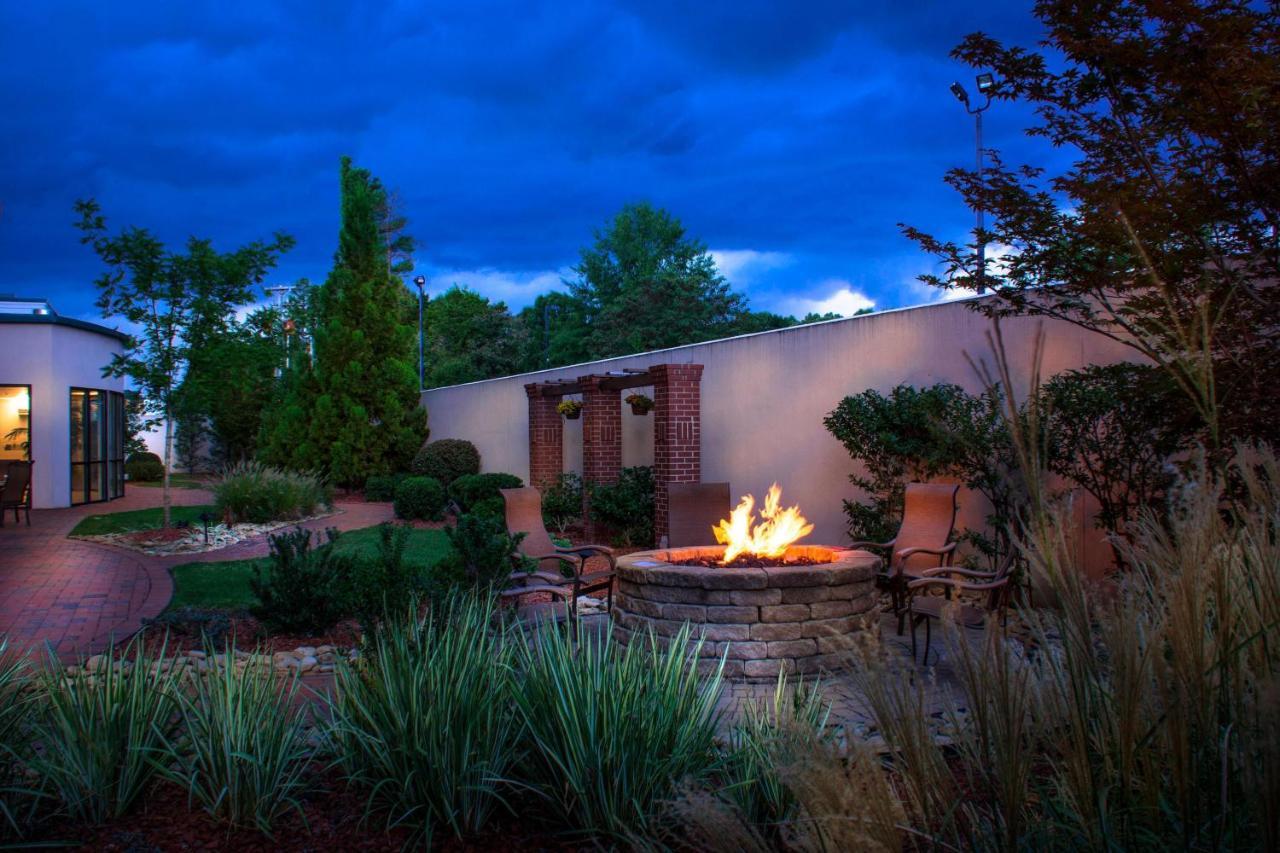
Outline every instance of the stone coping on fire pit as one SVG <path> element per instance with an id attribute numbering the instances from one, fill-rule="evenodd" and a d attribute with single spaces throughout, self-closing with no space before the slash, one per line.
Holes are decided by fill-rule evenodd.
<path id="1" fill-rule="evenodd" d="M 666 549 L 628 554 L 618 559 L 618 586 L 614 601 L 615 636 L 622 645 L 651 631 L 660 638 L 673 636 L 688 623 L 694 636 L 702 639 L 703 669 L 711 668 L 725 655 L 725 677 L 770 680 L 782 672 L 812 674 L 844 667 L 858 635 L 874 620 L 877 597 L 873 582 L 882 560 L 872 553 L 829 546 L 791 545 L 783 559 L 813 559 L 816 564 L 724 568 L 683 565 L 680 561 L 723 556 L 723 546 Z"/>

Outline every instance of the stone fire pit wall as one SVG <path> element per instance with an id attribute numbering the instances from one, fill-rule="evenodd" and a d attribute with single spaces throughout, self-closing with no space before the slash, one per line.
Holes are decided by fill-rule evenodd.
<path id="1" fill-rule="evenodd" d="M 804 675 L 845 667 L 857 634 L 871 623 L 877 599 L 873 581 L 881 559 L 870 553 L 822 546 L 791 546 L 786 557 L 830 560 L 817 565 L 752 568 L 708 568 L 684 565 L 680 562 L 708 556 L 718 559 L 723 553 L 722 546 L 639 552 L 618 559 L 618 584 L 614 604 L 614 637 L 624 645 L 652 630 L 659 637 L 673 636 L 688 622 L 694 636 L 705 640 L 701 653 L 706 668 L 727 651 L 725 677 L 772 680 L 782 671 Z"/>

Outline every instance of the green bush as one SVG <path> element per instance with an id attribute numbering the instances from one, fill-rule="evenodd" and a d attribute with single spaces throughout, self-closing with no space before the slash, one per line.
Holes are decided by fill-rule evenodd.
<path id="1" fill-rule="evenodd" d="M 172 724 L 178 677 L 165 671 L 163 648 L 158 658 L 146 658 L 144 643 L 139 639 L 120 652 L 100 655 L 90 659 L 92 666 L 73 675 L 55 661 L 42 677 L 42 700 L 33 734 L 40 748 L 30 765 L 72 820 L 96 825 L 125 814 L 147 787 L 158 767 L 153 756 L 160 749 Z M 132 659 L 143 661 L 141 665 L 132 664 Z"/>
<path id="2" fill-rule="evenodd" d="M 463 513 L 473 512 L 478 504 L 496 498 L 501 501 L 499 490 L 521 488 L 524 484 L 522 479 L 514 475 L 506 473 L 467 474 L 454 481 L 448 488 L 449 495 Z M 491 502 L 485 506 L 492 506 Z"/>
<path id="3" fill-rule="evenodd" d="M 175 694 L 184 726 L 183 738 L 166 738 L 155 762 L 163 776 L 187 789 L 190 800 L 199 803 L 209 815 L 234 827 L 252 827 L 269 835 L 275 821 L 290 810 L 302 814 L 301 798 L 307 786 L 305 772 L 310 758 L 304 714 L 296 701 L 299 683 L 296 672 L 282 691 L 270 664 L 239 667 L 225 665 L 193 680 L 191 687 Z"/>
<path id="4" fill-rule="evenodd" d="M 340 536 L 335 529 L 326 530 L 327 543 L 311 549 L 311 531 L 298 528 L 269 538 L 270 555 L 266 565 L 254 564 L 254 576 L 249 580 L 250 588 L 260 603 L 250 612 L 273 630 L 304 634 L 323 633 L 349 614 L 346 599 L 358 558 L 337 552 L 332 545 Z"/>
<path id="5" fill-rule="evenodd" d="M 366 481 L 364 489 L 364 496 L 367 501 L 382 502 L 389 502 L 394 500 L 396 487 L 409 475 L 402 473 L 389 475 L 377 475 L 369 477 Z"/>
<path id="6" fill-rule="evenodd" d="M 442 517 L 447 502 L 445 489 L 439 480 L 431 477 L 414 476 L 405 478 L 396 487 L 394 502 L 394 512 L 399 519 L 411 519 L 436 520 Z"/>
<path id="7" fill-rule="evenodd" d="M 433 579 L 438 588 L 456 587 L 486 589 L 493 587 L 502 588 L 510 574 L 526 564 L 518 549 L 525 533 L 509 534 L 504 520 L 484 513 L 458 516 L 454 526 L 444 528 L 453 549 L 435 568 Z"/>
<path id="8" fill-rule="evenodd" d="M 315 514 L 318 509 L 331 505 L 331 491 L 315 475 L 285 471 L 252 461 L 237 464 L 226 470 L 220 481 L 213 486 L 216 510 L 223 517 L 232 522 L 264 523 L 302 518 Z"/>
<path id="9" fill-rule="evenodd" d="M 24 778 L 23 770 L 32 757 L 34 746 L 31 729 L 37 698 L 28 659 L 10 651 L 8 638 L 0 634 L 0 842 L 11 836 L 20 837 L 31 822 L 38 799 L 38 792 L 32 789 L 29 780 Z"/>
<path id="10" fill-rule="evenodd" d="M 559 822 L 585 837 L 604 835 L 617 839 L 652 833 L 651 821 L 659 804 L 673 796 L 682 785 L 704 781 L 718 762 L 715 744 L 723 664 L 704 679 L 697 674 L 699 643 L 692 643 L 687 625 L 662 648 L 653 635 L 639 635 L 624 649 L 618 648 L 609 633 L 584 632 L 577 643 L 565 631 L 540 630 L 526 643 L 517 644 L 517 664 L 522 677 L 513 698 L 526 734 L 525 782 L 542 795 Z"/>
<path id="11" fill-rule="evenodd" d="M 125 464 L 125 473 L 130 482 L 152 482 L 161 480 L 164 475 L 164 468 L 162 460 L 157 454 L 149 452 L 143 452 L 130 455 Z"/>
<path id="12" fill-rule="evenodd" d="M 622 469 L 618 482 L 614 484 L 589 484 L 593 520 L 602 523 L 612 530 L 617 544 L 626 547 L 651 547 L 654 543 L 655 482 L 652 467 L 632 467 Z"/>
<path id="13" fill-rule="evenodd" d="M 385 812 L 387 826 L 408 826 L 423 835 L 427 848 L 436 830 L 445 830 L 457 837 L 481 831 L 502 802 L 517 754 L 518 725 L 513 718 L 511 645 L 502 631 L 493 629 L 493 605 L 474 595 L 436 604 L 426 616 L 394 621 L 375 636 L 358 669 L 340 660 L 337 667 L 328 734 L 336 765 L 351 785 L 367 792 L 369 810 Z"/>
<path id="14" fill-rule="evenodd" d="M 345 597 L 348 608 L 366 633 L 372 633 L 386 618 L 388 613 L 397 613 L 421 595 L 423 586 L 422 574 L 404 560 L 404 554 L 409 536 L 409 528 L 384 522 L 380 526 L 377 556 L 360 560 L 349 576 L 349 586 Z"/>
<path id="15" fill-rule="evenodd" d="M 434 478 L 447 487 L 460 477 L 471 474 L 477 474 L 480 470 L 480 454 L 472 443 L 459 439 L 443 439 L 425 444 L 419 451 L 413 461 L 412 466 L 413 473 L 423 476 Z"/>
<path id="16" fill-rule="evenodd" d="M 568 526 L 581 519 L 583 499 L 583 481 L 579 475 L 569 472 L 559 474 L 555 483 L 544 492 L 542 501 L 543 522 L 563 534 Z"/>

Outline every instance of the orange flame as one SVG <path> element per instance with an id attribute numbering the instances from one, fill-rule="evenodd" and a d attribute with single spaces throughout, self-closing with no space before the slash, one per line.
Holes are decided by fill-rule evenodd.
<path id="1" fill-rule="evenodd" d="M 780 503 L 781 488 L 774 482 L 767 495 L 760 515 L 761 521 L 753 526 L 755 499 L 751 494 L 745 495 L 727 520 L 722 519 L 713 529 L 717 542 L 727 546 L 722 562 L 727 563 L 743 553 L 759 557 L 779 558 L 784 555 L 789 545 L 812 532 L 813 527 L 800 512 L 797 505 L 782 510 Z"/>

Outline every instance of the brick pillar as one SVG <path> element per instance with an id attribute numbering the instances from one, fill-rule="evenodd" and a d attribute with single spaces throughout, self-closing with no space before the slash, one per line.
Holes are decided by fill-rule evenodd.
<path id="1" fill-rule="evenodd" d="M 696 483 L 701 481 L 700 387 L 703 364 L 660 364 L 648 368 L 654 382 L 654 454 L 656 489 L 655 538 L 660 545 L 668 532 L 668 483 Z"/>
<path id="2" fill-rule="evenodd" d="M 556 482 L 563 469 L 563 420 L 556 408 L 561 398 L 542 396 L 541 391 L 542 386 L 536 383 L 525 385 L 529 403 L 529 484 L 544 491 Z"/>
<path id="3" fill-rule="evenodd" d="M 604 377 L 586 376 L 578 379 L 582 387 L 583 413 L 582 443 L 584 483 L 604 484 L 617 482 L 621 467 L 621 391 L 601 389 L 600 383 Z M 590 516 L 589 489 L 584 489 L 584 519 L 588 537 L 594 539 L 600 533 Z"/>

